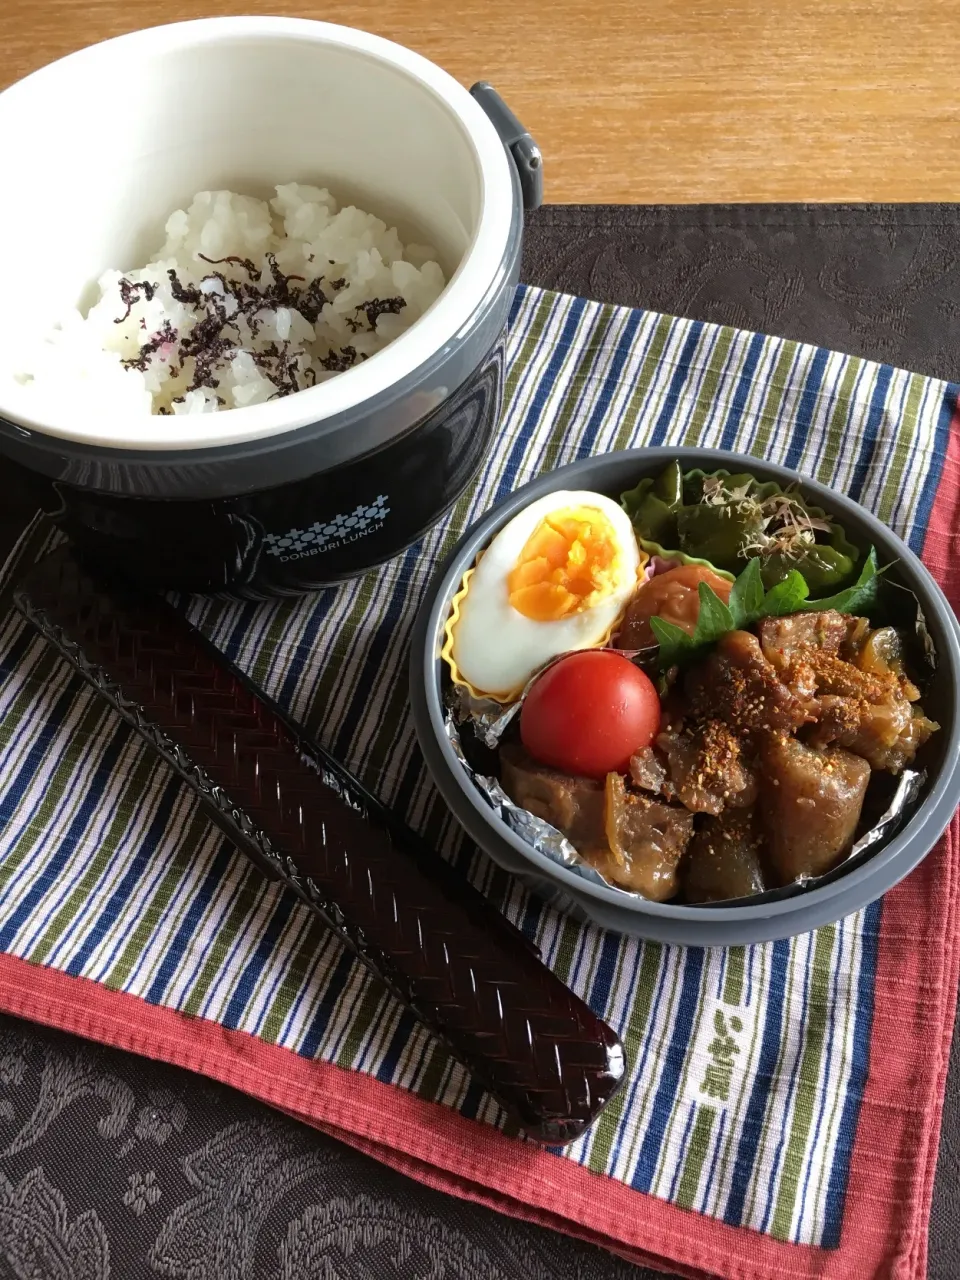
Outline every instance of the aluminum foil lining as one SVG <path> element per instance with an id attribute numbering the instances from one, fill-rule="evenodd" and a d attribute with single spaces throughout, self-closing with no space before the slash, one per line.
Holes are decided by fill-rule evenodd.
<path id="1" fill-rule="evenodd" d="M 856 841 L 845 861 L 847 862 L 874 847 L 880 840 L 892 835 L 908 807 L 916 801 L 927 779 L 926 771 L 917 769 L 905 768 L 898 778 L 896 787 L 887 807 L 871 829 Z"/>
<path id="2" fill-rule="evenodd" d="M 515 804 L 502 788 L 498 779 L 473 768 L 467 757 L 461 740 L 460 727 L 465 720 L 471 720 L 479 741 L 490 749 L 495 749 L 505 729 L 519 711 L 523 699 L 506 708 L 489 700 L 482 700 L 482 705 L 460 689 L 452 688 L 445 710 L 444 728 L 453 750 L 466 774 L 493 811 L 511 830 L 534 849 L 559 865 L 573 870 L 586 880 L 613 888 L 627 900 L 641 897 L 610 882 L 584 860 L 566 837 L 550 824 Z"/>

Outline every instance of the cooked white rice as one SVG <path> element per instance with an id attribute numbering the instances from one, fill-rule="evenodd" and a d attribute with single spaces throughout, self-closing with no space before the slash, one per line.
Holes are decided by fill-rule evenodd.
<path id="1" fill-rule="evenodd" d="M 375 216 L 350 205 L 341 209 L 326 189 L 293 183 L 278 187 L 270 203 L 227 191 L 199 192 L 187 210 L 176 210 L 166 222 L 166 240 L 150 263 L 133 271 L 108 270 L 99 280 L 100 297 L 85 315 L 74 309 L 26 355 L 14 376 L 45 399 L 76 407 L 78 398 L 119 412 L 193 414 L 253 405 L 314 385 L 376 353 L 412 325 L 438 297 L 446 282 L 430 248 L 402 243 L 397 232 Z"/>

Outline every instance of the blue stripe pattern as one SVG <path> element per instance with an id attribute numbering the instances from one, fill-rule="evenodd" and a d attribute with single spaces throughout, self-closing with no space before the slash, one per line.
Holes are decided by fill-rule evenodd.
<path id="1" fill-rule="evenodd" d="M 808 441 L 829 356 L 829 352 L 823 349 L 817 349 L 806 378 L 796 411 L 794 420 L 790 446 L 785 457 L 784 465 L 796 469 L 800 462 L 804 448 Z"/>
<path id="2" fill-rule="evenodd" d="M 652 1114 L 641 1147 L 632 1182 L 634 1189 L 649 1191 L 660 1154 L 667 1122 L 675 1104 L 681 1074 L 687 1054 L 699 994 L 705 953 L 699 948 L 686 948 L 683 979 L 673 1033 L 666 1056 L 654 1101 Z"/>
<path id="3" fill-rule="evenodd" d="M 172 944 L 163 956 L 155 977 L 145 996 L 150 1003 L 159 1004 L 169 984 L 173 979 L 181 962 L 181 957 L 216 889 L 226 872 L 234 853 L 232 845 L 224 839 L 219 845 L 217 853 L 206 874 L 198 892 L 192 897 L 187 910 L 173 938 Z"/>
<path id="4" fill-rule="evenodd" d="M 737 382 L 736 391 L 723 427 L 719 446 L 724 449 L 733 450 L 736 444 L 737 437 L 743 414 L 761 356 L 765 346 L 765 340 L 762 335 L 754 334 L 750 341 L 745 361 Z"/>
<path id="5" fill-rule="evenodd" d="M 52 851 L 46 863 L 43 876 L 34 882 L 0 929 L 0 950 L 7 950 L 20 929 L 30 918 L 47 889 L 62 873 L 75 849 L 80 834 L 88 824 L 101 794 L 114 770 L 130 731 L 124 723 L 114 727 L 112 740 L 98 763 L 93 779 L 93 785 L 78 808 L 59 847 Z M 54 709 L 52 720 L 54 726 L 61 723 L 65 714 L 64 695 Z M 11 788 L 11 799 L 18 794 L 18 786 L 23 787 L 29 780 L 24 775 L 25 765 Z M 5 817 L 6 802 L 0 810 L 0 823 Z M 42 742 L 47 735 L 40 733 L 37 742 Z"/>
<path id="6" fill-rule="evenodd" d="M 701 322 L 693 322 L 690 327 L 677 360 L 662 408 L 650 436 L 650 445 L 657 447 L 665 442 L 670 427 L 674 421 L 682 389 L 689 376 L 704 328 Z"/>
<path id="7" fill-rule="evenodd" d="M 595 404 L 577 448 L 578 457 L 586 457 L 591 455 L 621 378 L 624 366 L 631 353 L 640 322 L 640 313 L 635 311 L 629 315 Z"/>
<path id="8" fill-rule="evenodd" d="M 787 941 L 777 941 L 772 946 L 771 980 L 766 993 L 766 1005 L 760 1055 L 737 1153 L 731 1189 L 724 1216 L 725 1221 L 733 1225 L 742 1224 L 747 1190 L 754 1167 L 755 1153 L 760 1144 L 761 1129 L 769 1101 L 781 1044 L 786 979 L 790 953 Z"/>
<path id="9" fill-rule="evenodd" d="M 834 1163 L 829 1182 L 826 1205 L 826 1220 L 822 1241 L 824 1248 L 835 1248 L 839 1245 L 843 1219 L 843 1210 L 855 1135 L 869 1067 L 869 1050 L 873 1016 L 876 968 L 882 908 L 882 900 L 866 908 L 863 935 L 863 950 L 858 988 L 858 1013 L 855 1032 L 853 1061 L 840 1124 L 840 1146 L 843 1156 Z"/>
<path id="10" fill-rule="evenodd" d="M 849 495 L 857 500 L 861 498 L 870 468 L 873 463 L 880 425 L 883 417 L 893 371 L 890 366 L 883 365 L 879 367 L 855 470 L 848 488 Z"/>
<path id="11" fill-rule="evenodd" d="M 116 920 L 122 907 L 141 879 L 144 871 L 157 847 L 166 827 L 181 785 L 178 779 L 172 777 L 167 783 L 159 806 L 124 876 L 109 898 L 105 908 L 95 919 L 92 927 L 66 967 L 66 972 L 79 977 L 97 947 L 101 943 Z M 111 756 L 114 763 L 129 732 L 122 734 L 118 731 L 104 758 Z M 5 946 L 0 932 L 0 950 Z"/>

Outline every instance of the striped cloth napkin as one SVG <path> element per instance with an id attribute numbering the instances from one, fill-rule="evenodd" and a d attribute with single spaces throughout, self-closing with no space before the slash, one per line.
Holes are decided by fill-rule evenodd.
<path id="1" fill-rule="evenodd" d="M 202 1072 L 247 1091 L 436 1186 L 598 1242 L 629 1258 L 695 1277 L 919 1277 L 925 1273 L 927 1221 L 957 980 L 957 821 L 934 854 L 885 900 L 838 924 L 790 941 L 707 952 L 628 940 L 555 914 L 467 844 L 425 775 L 408 713 L 404 653 L 417 605 L 434 567 L 465 527 L 496 500 L 540 472 L 592 453 L 647 443 L 711 444 L 769 457 L 851 493 L 903 535 L 958 599 L 955 508 L 960 498 L 960 427 L 954 425 L 959 387 L 810 346 L 522 288 L 511 319 L 507 405 L 496 447 L 455 511 L 411 551 L 359 581 L 300 601 L 261 605 L 183 601 L 190 617 L 320 740 L 461 867 L 540 947 L 550 966 L 622 1034 L 631 1062 L 628 1085 L 587 1136 L 565 1150 L 543 1151 L 506 1133 L 496 1105 L 289 894 L 263 880 L 205 819 L 195 800 L 11 613 L 0 633 L 0 1008 Z M 6 576 L 59 537 L 40 521 L 25 534 Z"/>

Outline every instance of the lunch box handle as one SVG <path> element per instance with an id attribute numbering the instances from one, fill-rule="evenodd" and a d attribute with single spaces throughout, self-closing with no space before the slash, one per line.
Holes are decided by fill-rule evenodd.
<path id="1" fill-rule="evenodd" d="M 543 201 L 543 176 L 542 155 L 536 142 L 491 84 L 482 81 L 473 85 L 470 92 L 490 120 L 511 156 L 519 176 L 524 208 L 530 210 L 539 208 Z"/>

